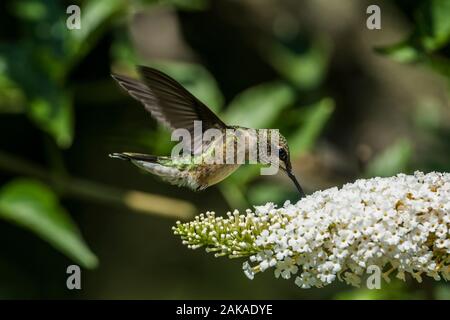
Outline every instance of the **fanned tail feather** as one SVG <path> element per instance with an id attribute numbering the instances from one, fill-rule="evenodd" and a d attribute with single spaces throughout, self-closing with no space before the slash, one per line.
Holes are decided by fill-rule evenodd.
<path id="1" fill-rule="evenodd" d="M 111 158 L 115 158 L 128 161 L 137 160 L 151 162 L 155 162 L 155 164 L 158 160 L 158 157 L 153 155 L 142 154 L 138 153 L 130 153 L 125 152 L 121 153 L 113 153 L 109 155 Z"/>
<path id="2" fill-rule="evenodd" d="M 135 153 L 125 153 L 113 153 L 109 155 L 112 159 L 113 158 L 129 161 L 138 167 L 148 172 L 158 176 L 164 180 L 174 185 L 181 186 L 186 186 L 191 188 L 195 190 L 199 187 L 195 180 L 191 178 L 187 171 L 181 170 L 175 166 L 168 163 L 169 158 L 165 157 L 160 157 L 152 155 L 143 154 Z"/>

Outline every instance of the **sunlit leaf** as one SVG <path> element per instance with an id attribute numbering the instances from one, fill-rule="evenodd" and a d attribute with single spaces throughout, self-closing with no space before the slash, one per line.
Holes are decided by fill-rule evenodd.
<path id="1" fill-rule="evenodd" d="M 293 90 L 286 84 L 279 82 L 267 83 L 252 87 L 242 92 L 231 101 L 224 115 L 224 119 L 227 123 L 252 128 L 269 128 L 281 111 L 288 107 L 294 102 L 295 94 Z"/>
<path id="2" fill-rule="evenodd" d="M 225 181 L 218 185 L 218 187 L 222 194 L 225 200 L 231 208 L 239 208 L 243 209 L 249 206 L 248 202 L 245 197 L 243 192 L 238 184 L 236 184 L 231 181 Z"/>
<path id="3" fill-rule="evenodd" d="M 33 99 L 29 104 L 30 106 L 30 114 L 32 119 L 37 123 L 39 127 L 53 136 L 60 147 L 69 147 L 72 141 L 73 131 L 73 126 L 72 119 L 73 121 L 72 100 L 66 95 L 61 94 L 60 96 L 43 98 L 43 97 Z"/>
<path id="4" fill-rule="evenodd" d="M 417 23 L 419 35 L 423 45 L 428 51 L 434 51 L 446 45 L 450 39 L 450 1 L 446 0 L 427 0 L 419 9 L 417 16 Z"/>
<path id="5" fill-rule="evenodd" d="M 418 128 L 426 130 L 432 130 L 439 129 L 441 126 L 445 117 L 443 114 L 444 107 L 443 109 L 439 102 L 432 99 L 427 99 L 420 102 L 415 109 L 413 114 L 413 118 L 414 122 Z"/>
<path id="6" fill-rule="evenodd" d="M 121 71 L 117 73 L 122 73 L 121 70 L 126 70 L 125 74 L 126 73 L 131 73 L 136 71 L 136 65 L 140 65 L 139 59 L 130 40 L 128 33 L 124 31 L 115 32 L 115 38 L 111 46 L 110 51 L 113 63 L 112 64 L 112 70 L 117 71 Z"/>
<path id="7" fill-rule="evenodd" d="M 365 176 L 371 177 L 378 176 L 390 176 L 407 171 L 412 155 L 412 147 L 411 142 L 407 139 L 400 139 L 393 144 L 389 146 L 382 152 L 378 155 L 369 163 L 367 167 Z"/>
<path id="8" fill-rule="evenodd" d="M 414 30 L 407 38 L 399 43 L 381 48 L 377 48 L 377 51 L 388 56 L 394 60 L 403 63 L 410 63 L 419 62 L 450 79 L 450 62 L 447 58 L 435 53 L 439 50 L 447 46 L 450 41 L 450 19 L 447 18 L 450 16 L 450 2 L 447 0 L 424 0 L 418 7 L 414 17 Z"/>
<path id="9" fill-rule="evenodd" d="M 237 172 L 232 174 L 227 180 L 228 180 L 240 186 L 245 185 L 252 181 L 255 177 L 260 176 L 261 172 L 261 169 L 262 165 L 259 165 L 254 164 L 250 165 L 244 165 L 239 168 Z"/>
<path id="10" fill-rule="evenodd" d="M 249 202 L 255 205 L 262 205 L 268 202 L 268 201 L 281 204 L 286 200 L 286 194 L 290 191 L 283 185 L 279 184 L 271 182 L 272 183 L 261 183 L 257 184 L 250 189 L 249 188 L 248 194 Z"/>
<path id="11" fill-rule="evenodd" d="M 410 63 L 418 61 L 421 57 L 421 52 L 416 48 L 408 41 L 403 41 L 403 42 L 388 46 L 376 48 L 376 51 L 379 53 L 387 56 L 393 60 L 402 63 Z"/>
<path id="12" fill-rule="evenodd" d="M 33 47 L 25 43 L 21 43 L 16 45 L 6 45 L 0 46 L 0 57 L 4 64 L 5 74 L 20 88 L 23 93 L 25 110 L 28 115 L 39 128 L 49 133 L 56 141 L 60 147 L 66 147 L 70 146 L 73 136 L 73 125 L 72 102 L 70 95 L 62 89 L 52 76 L 50 70 L 43 70 L 40 64 L 35 60 L 37 54 L 30 51 Z"/>
<path id="13" fill-rule="evenodd" d="M 22 90 L 14 83 L 9 78 L 5 73 L 1 72 L 1 66 L 0 68 L 0 112 L 8 112 L 17 113 L 25 111 L 24 104 L 25 106 L 25 98 Z"/>
<path id="14" fill-rule="evenodd" d="M 330 117 L 334 109 L 334 101 L 329 98 L 324 98 L 317 103 L 311 106 L 305 107 L 302 119 L 299 119 L 299 127 L 289 138 L 289 146 L 292 154 L 298 154 L 310 150 L 314 145 L 323 128 Z"/>
<path id="15" fill-rule="evenodd" d="M 108 21 L 110 21 L 114 16 L 123 12 L 126 7 L 126 1 L 122 0 L 91 0 L 87 1 L 84 1 L 84 5 L 81 8 L 81 28 L 72 30 L 66 32 L 67 38 L 66 40 L 68 48 L 68 62 L 71 67 L 87 53 L 92 48 L 103 31 Z"/>
<path id="16" fill-rule="evenodd" d="M 317 87 L 324 79 L 328 65 L 330 54 L 330 50 L 328 42 L 324 41 L 317 41 L 310 46 L 307 50 L 301 53 L 297 53 L 280 43 L 274 42 L 269 46 L 265 46 L 262 50 L 263 55 L 272 66 L 285 78 L 289 80 L 299 88 L 304 90 L 308 90 Z"/>
<path id="17" fill-rule="evenodd" d="M 444 57 L 439 56 L 431 54 L 428 54 L 422 50 L 416 47 L 408 40 L 400 43 L 389 46 L 376 48 L 375 50 L 379 53 L 385 55 L 391 59 L 400 63 L 419 63 L 419 64 L 430 68 L 436 72 L 441 74 L 450 79 L 450 60 Z"/>
<path id="18" fill-rule="evenodd" d="M 136 136 L 133 139 L 137 144 L 142 146 L 156 154 L 170 154 L 173 147 L 177 142 L 171 142 L 171 133 L 167 129 L 167 128 L 159 124 L 156 129 L 142 129 L 135 133 Z"/>
<path id="19" fill-rule="evenodd" d="M 14 3 L 13 10 L 16 16 L 22 18 L 20 19 L 35 21 L 42 20 L 48 13 L 47 7 L 46 7 L 44 2 L 39 0 L 21 0 L 23 1 L 18 1 Z"/>
<path id="20" fill-rule="evenodd" d="M 79 231 L 63 207 L 60 206 L 58 199 L 52 191 L 45 185 L 37 181 L 25 179 L 17 179 L 3 186 L 0 192 L 0 217 L 12 222 L 33 232 L 43 239 L 47 241 L 56 248 L 85 267 L 92 268 L 97 265 L 97 258 L 90 250 L 85 243 Z"/>

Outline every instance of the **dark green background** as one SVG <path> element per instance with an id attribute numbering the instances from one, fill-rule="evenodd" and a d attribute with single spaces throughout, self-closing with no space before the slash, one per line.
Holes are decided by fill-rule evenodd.
<path id="1" fill-rule="evenodd" d="M 250 281 L 243 274 L 240 261 L 214 257 L 201 250 L 189 251 L 170 231 L 176 218 L 134 211 L 122 199 L 131 189 L 183 200 L 195 206 L 198 213 L 210 210 L 222 215 L 231 209 L 243 209 L 270 201 L 281 204 L 288 199 L 295 201 L 298 194 L 285 176 L 260 177 L 256 168 L 243 168 L 222 183 L 199 193 L 170 186 L 126 163 L 107 158 L 110 152 L 128 151 L 162 154 L 170 154 L 170 135 L 156 124 L 141 106 L 120 89 L 109 76 L 111 71 L 134 76 L 136 64 L 156 66 L 176 78 L 226 120 L 234 124 L 279 129 L 290 141 L 294 170 L 308 193 L 354 180 L 359 177 L 386 176 L 418 169 L 448 171 L 450 166 L 449 96 L 450 60 L 450 7 L 448 1 L 381 1 L 329 0 L 317 1 L 273 0 L 253 1 L 197 0 L 193 1 L 95 0 L 75 1 L 81 8 L 82 33 L 65 28 L 66 7 L 74 2 L 51 0 L 0 1 L 0 206 L 0 248 L 0 298 L 205 299 L 306 299 L 378 299 L 450 298 L 449 285 L 426 279 L 422 284 L 395 281 L 376 291 L 352 288 L 338 282 L 321 289 L 301 290 L 291 281 L 277 280 L 269 270 Z M 66 290 L 66 267 L 72 263 L 82 264 L 82 291 Z M 371 3 L 381 7 L 382 30 L 368 30 L 366 8 Z M 30 226 L 30 217 L 20 216 L 24 211 L 39 221 L 54 221 L 58 227 L 52 231 L 46 225 Z M 98 257 L 99 265 L 94 269 L 94 263 L 87 247 Z M 68 243 L 74 236 L 81 248 Z M 87 246 L 74 229 L 76 223 Z M 69 215 L 75 222 L 60 222 Z"/>

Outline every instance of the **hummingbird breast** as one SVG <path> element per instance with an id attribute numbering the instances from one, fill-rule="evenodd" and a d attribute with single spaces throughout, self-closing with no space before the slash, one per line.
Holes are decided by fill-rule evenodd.
<path id="1" fill-rule="evenodd" d="M 238 160 L 238 154 L 243 151 L 242 153 L 244 160 L 249 158 L 249 149 L 253 148 L 257 145 L 256 130 L 235 126 L 231 128 L 233 133 L 229 134 L 224 130 L 221 137 L 210 144 L 201 156 L 202 160 L 202 164 L 194 170 L 195 180 L 199 185 L 198 189 L 200 190 L 220 182 L 226 178 L 240 167 L 244 162 Z M 231 157 L 232 161 L 228 161 L 228 152 L 231 152 Z M 214 158 L 221 160 L 219 163 L 211 160 Z M 239 147 L 239 143 L 244 143 L 244 148 Z M 222 152 L 217 153 L 219 150 Z"/>
<path id="2" fill-rule="evenodd" d="M 240 164 L 209 164 L 207 165 L 203 165 L 199 168 L 195 170 L 194 176 L 196 181 L 199 186 L 198 188 L 199 190 L 204 189 L 212 185 L 216 184 L 220 182 L 226 178 L 232 173 L 239 168 Z"/>

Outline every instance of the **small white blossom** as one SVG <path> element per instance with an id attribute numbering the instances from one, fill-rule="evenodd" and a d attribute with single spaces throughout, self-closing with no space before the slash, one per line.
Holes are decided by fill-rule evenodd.
<path id="1" fill-rule="evenodd" d="M 252 268 L 248 262 L 244 262 L 243 267 L 244 274 L 251 280 L 255 279 L 254 278 L 254 272 Z"/>
<path id="2" fill-rule="evenodd" d="M 248 257 L 243 266 L 244 272 L 251 280 L 256 273 L 273 268 L 275 276 L 288 280 L 295 275 L 295 282 L 300 288 L 324 287 L 337 279 L 358 287 L 368 265 L 378 265 L 383 271 L 383 278 L 389 282 L 389 274 L 394 271 L 397 278 L 404 280 L 407 273 L 420 282 L 424 274 L 435 279 L 450 280 L 450 174 L 433 172 L 428 174 L 417 172 L 413 175 L 400 174 L 394 177 L 360 180 L 344 185 L 341 189 L 333 188 L 316 192 L 293 204 L 288 201 L 279 209 L 272 203 L 256 207 L 254 212 L 247 210 L 245 216 L 236 212 L 227 214 L 227 218 L 217 217 L 212 212 L 196 217 L 195 221 L 185 224 L 177 223 L 174 232 L 182 238 L 184 244 L 193 249 L 203 246 L 218 256 Z"/>

